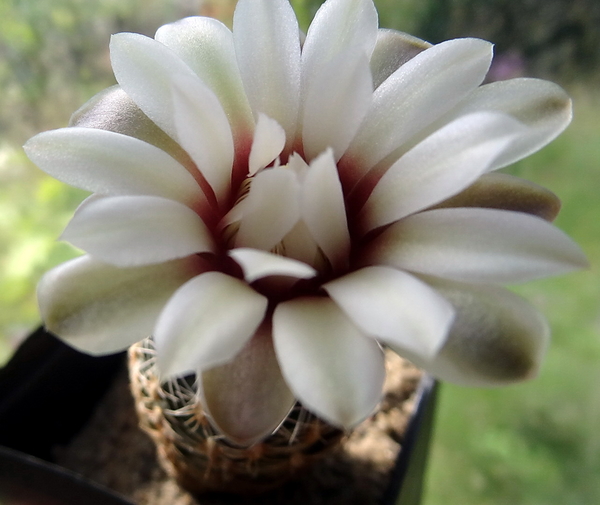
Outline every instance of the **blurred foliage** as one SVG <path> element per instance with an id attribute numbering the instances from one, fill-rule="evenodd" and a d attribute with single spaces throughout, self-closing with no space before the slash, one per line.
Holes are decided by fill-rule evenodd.
<path id="1" fill-rule="evenodd" d="M 53 0 L 49 2 L 34 0 L 1 0 L 0 5 L 0 90 L 0 130 L 3 140 L 18 141 L 42 130 L 63 125 L 68 121 L 69 115 L 94 93 L 114 83 L 108 55 L 108 40 L 111 33 L 130 31 L 153 35 L 156 28 L 166 22 L 199 12 L 199 0 L 179 2 L 158 0 L 106 0 L 91 3 L 87 0 Z"/>
<path id="2" fill-rule="evenodd" d="M 0 361 L 7 356 L 15 341 L 39 323 L 34 287 L 44 271 L 78 253 L 56 239 L 84 194 L 46 176 L 26 159 L 20 147 L 33 133 L 66 125 L 70 114 L 94 93 L 114 82 L 108 56 L 109 34 L 126 30 L 152 35 L 159 25 L 195 13 L 214 16 L 230 24 L 235 0 L 50 0 L 0 0 L 0 227 Z M 532 383 L 495 391 L 443 387 L 425 505 L 582 505 L 600 502 L 600 438 L 597 423 L 600 415 L 599 372 L 600 346 L 600 273 L 596 270 L 521 286 L 517 289 L 548 315 L 555 335 L 541 377 Z M 497 55 L 516 54 L 524 72 L 550 76 L 572 85 L 574 80 L 596 78 L 600 48 L 600 2 L 593 0 L 377 0 L 381 26 L 403 30 L 434 42 L 453 37 L 475 35 L 495 42 Z M 553 189 L 565 202 L 557 224 L 582 245 L 594 266 L 600 261 L 600 204 L 596 194 L 600 183 L 600 123 L 600 99 L 598 93 L 575 89 L 575 122 L 559 139 L 540 152 L 510 168 L 511 172 Z M 291 0 L 305 30 L 322 0 Z"/>
<path id="3" fill-rule="evenodd" d="M 457 37 L 474 36 L 494 42 L 497 54 L 516 54 L 522 57 L 530 74 L 569 80 L 580 80 L 583 76 L 597 78 L 600 60 L 600 2 L 593 0 L 436 0 L 425 2 L 427 6 L 414 33 L 434 43 Z"/>

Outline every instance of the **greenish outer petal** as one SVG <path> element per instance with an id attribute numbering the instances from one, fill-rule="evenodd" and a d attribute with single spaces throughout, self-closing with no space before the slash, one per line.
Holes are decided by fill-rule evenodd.
<path id="1" fill-rule="evenodd" d="M 380 85 L 401 66 L 421 52 L 430 47 L 430 43 L 400 31 L 385 29 L 379 29 L 376 44 L 370 60 L 370 64 L 373 81 L 373 85 L 375 89 Z"/>
<path id="2" fill-rule="evenodd" d="M 431 208 L 464 207 L 475 207 L 499 209 L 522 212 L 538 216 L 548 221 L 553 221 L 559 213 L 561 203 L 558 197 L 548 189 L 523 179 L 506 174 L 498 173 L 490 173 L 482 176 L 473 184 L 458 194 Z"/>
<path id="3" fill-rule="evenodd" d="M 170 137 L 149 118 L 141 110 L 119 85 L 115 85 L 100 92 L 90 99 L 71 116 L 69 126 L 75 126 L 100 129 L 119 133 L 140 139 L 157 147 L 169 154 L 183 165 L 190 168 L 193 164 L 188 154 Z"/>
<path id="4" fill-rule="evenodd" d="M 83 256 L 62 264 L 46 273 L 38 285 L 38 301 L 42 317 L 47 329 L 81 351 L 96 355 L 108 354 L 120 351 L 151 334 L 158 316 L 164 305 L 174 292 L 185 282 L 206 269 L 202 261 L 196 256 L 149 266 L 130 268 L 120 268 L 101 263 L 88 256 Z"/>
<path id="5" fill-rule="evenodd" d="M 489 170 L 495 170 L 513 163 L 537 151 L 546 145 L 559 135 L 570 123 L 572 116 L 572 106 L 571 99 L 563 89 L 557 84 L 539 79 L 525 78 L 517 78 L 484 85 L 476 89 L 441 122 L 461 115 L 483 110 L 500 112 L 510 115 L 528 127 L 528 131 L 519 137 L 516 142 L 497 159 L 495 163 Z"/>
<path id="6" fill-rule="evenodd" d="M 203 407 L 216 427 L 229 439 L 238 444 L 248 446 L 264 438 L 274 431 L 285 418 L 295 402 L 295 398 L 283 379 L 274 351 L 269 324 L 264 323 L 254 336 L 231 362 L 203 372 L 200 377 L 199 386 L 200 399 Z"/>
<path id="7" fill-rule="evenodd" d="M 480 387 L 499 386 L 530 379 L 537 375 L 549 341 L 549 328 L 543 316 L 526 300 L 503 288 L 487 285 L 472 285 L 430 278 L 425 278 L 427 282 L 452 303 L 456 310 L 456 318 L 444 346 L 434 358 L 427 360 L 402 350 L 401 354 L 439 379 L 461 385 Z"/>

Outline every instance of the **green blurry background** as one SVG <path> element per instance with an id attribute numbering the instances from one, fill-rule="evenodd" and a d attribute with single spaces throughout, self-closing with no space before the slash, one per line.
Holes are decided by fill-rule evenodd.
<path id="1" fill-rule="evenodd" d="M 561 137 L 539 153 L 509 168 L 508 172 L 530 179 L 555 191 L 565 204 L 557 224 L 583 246 L 593 266 L 590 271 L 514 287 L 546 313 L 553 329 L 553 341 L 540 377 L 532 382 L 499 390 L 465 389 L 443 384 L 428 475 L 424 505 L 587 505 L 600 503 L 600 278 L 596 265 L 600 259 L 600 95 L 598 91 L 600 50 L 600 2 L 592 0 L 379 0 L 380 24 L 412 33 L 433 42 L 460 36 L 476 35 L 496 43 L 497 60 L 493 75 L 499 78 L 523 75 L 543 77 L 560 82 L 574 96 L 575 116 L 572 125 Z M 78 253 L 56 239 L 84 194 L 45 176 L 24 157 L 20 146 L 36 132 L 65 126 L 71 113 L 94 93 L 114 83 L 107 52 L 109 34 L 121 31 L 134 31 L 152 35 L 158 26 L 183 16 L 200 13 L 230 20 L 234 0 L 105 0 L 93 3 L 87 0 L 0 0 L 0 362 L 8 358 L 17 342 L 39 324 L 34 287 L 44 271 Z M 305 28 L 321 1 L 317 0 L 292 0 Z"/>

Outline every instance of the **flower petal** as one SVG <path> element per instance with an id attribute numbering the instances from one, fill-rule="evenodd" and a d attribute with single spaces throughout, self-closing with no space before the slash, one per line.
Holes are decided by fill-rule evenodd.
<path id="1" fill-rule="evenodd" d="M 175 115 L 175 126 L 179 143 L 190 155 L 203 176 L 210 185 L 214 192 L 218 202 L 221 203 L 229 197 L 232 169 L 234 157 L 234 148 L 232 135 L 228 120 L 217 98 L 212 91 L 198 79 L 182 75 L 173 76 L 172 87 L 173 110 Z"/>
<path id="2" fill-rule="evenodd" d="M 329 148 L 333 149 L 336 161 L 343 155 L 359 128 L 369 108 L 373 90 L 368 58 L 363 54 L 345 50 L 330 62 L 312 79 L 308 81 L 303 114 L 302 136 L 305 158 L 311 160 Z"/>
<path id="3" fill-rule="evenodd" d="M 331 0 L 322 4 L 315 16 L 309 28 L 302 50 L 302 73 L 304 96 L 309 85 L 316 79 L 323 83 L 324 79 L 321 75 L 334 59 L 341 59 L 341 53 L 345 53 L 349 61 L 357 61 L 365 57 L 369 59 L 375 45 L 377 36 L 378 16 L 372 0 Z"/>
<path id="4" fill-rule="evenodd" d="M 111 36 L 110 49 L 110 55 L 112 66 L 116 80 L 124 90 L 135 102 L 146 115 L 171 137 L 177 141 L 177 133 L 175 123 L 175 117 L 171 95 L 172 77 L 179 74 L 199 80 L 195 73 L 171 49 L 151 38 L 142 35 L 131 33 L 119 33 Z"/>
<path id="5" fill-rule="evenodd" d="M 259 113 L 263 113 L 277 121 L 285 130 L 289 148 L 295 137 L 298 113 L 300 81 L 300 47 L 299 28 L 293 9 L 287 0 L 239 0 L 235 11 L 233 23 L 234 27 L 233 33 L 236 55 L 243 82 L 255 119 Z"/>
<path id="6" fill-rule="evenodd" d="M 481 283 L 517 283 L 547 276 L 560 274 L 586 267 L 587 261 L 581 249 L 561 231 L 538 217 L 518 212 L 490 209 L 466 208 L 448 208 L 433 210 L 410 216 L 390 226 L 369 245 L 366 257 L 368 264 L 384 264 L 411 271 L 461 281 Z"/>
<path id="7" fill-rule="evenodd" d="M 188 281 L 172 296 L 159 317 L 154 333 L 157 352 L 158 367 L 163 378 L 201 370 L 205 370 L 232 360 L 256 331 L 264 317 L 268 300 L 240 280 L 219 272 L 207 272 Z"/>
<path id="8" fill-rule="evenodd" d="M 114 85 L 96 94 L 75 112 L 70 119 L 69 126 L 74 127 L 94 128 L 119 133 L 139 139 L 155 146 L 169 154 L 185 167 L 193 167 L 193 164 L 187 153 L 149 118 L 141 110 L 119 85 Z"/>
<path id="9" fill-rule="evenodd" d="M 548 221 L 554 221 L 561 207 L 561 202 L 555 194 L 543 187 L 526 180 L 503 173 L 489 173 L 481 176 L 476 182 L 460 193 L 440 203 L 436 208 L 455 207 L 477 207 L 501 209 L 523 212 L 540 217 Z"/>
<path id="10" fill-rule="evenodd" d="M 274 120 L 265 115 L 260 113 L 258 118 L 248 162 L 249 170 L 249 175 L 254 175 L 261 169 L 265 168 L 279 156 L 285 146 L 286 141 L 285 132 L 281 126 Z"/>
<path id="11" fill-rule="evenodd" d="M 347 222 L 343 194 L 337 170 L 332 151 L 328 150 L 312 162 L 305 178 L 302 189 L 301 207 L 302 217 L 316 242 L 330 261 L 335 269 L 344 268 L 347 264 L 350 251 L 350 239 Z"/>
<path id="12" fill-rule="evenodd" d="M 108 354 L 123 350 L 152 333 L 156 320 L 165 303 L 179 287 L 204 269 L 203 262 L 195 256 L 156 265 L 124 269 L 101 263 L 87 255 L 65 263 L 47 272 L 38 285 L 38 300 L 42 317 L 47 329 L 78 349 L 91 354 Z"/>
<path id="13" fill-rule="evenodd" d="M 236 59 L 232 33 L 224 24 L 215 19 L 205 17 L 193 16 L 160 27 L 156 32 L 155 39 L 171 49 L 184 61 L 217 96 L 230 121 L 236 140 L 251 133 L 254 127 L 254 122 L 248 100 L 244 91 L 242 82 Z"/>
<path id="14" fill-rule="evenodd" d="M 373 78 L 373 85 L 374 89 L 378 88 L 381 84 L 401 66 L 421 52 L 431 47 L 431 44 L 408 34 L 394 30 L 386 29 L 379 29 L 377 39 L 376 45 L 371 56 L 370 65 Z"/>
<path id="15" fill-rule="evenodd" d="M 363 335 L 334 302 L 328 298 L 297 298 L 278 305 L 273 316 L 273 335 L 276 353 L 285 379 L 296 396 L 305 407 L 335 426 L 351 428 L 371 414 L 381 397 L 385 371 L 383 353 L 376 341 Z"/>
<path id="16" fill-rule="evenodd" d="M 295 398 L 284 381 L 274 351 L 269 326 L 264 324 L 230 363 L 202 372 L 199 387 L 200 400 L 204 409 L 220 432 L 235 443 L 244 446 L 249 446 L 271 434 L 285 418 L 295 403 Z"/>
<path id="17" fill-rule="evenodd" d="M 306 279 L 311 278 L 317 275 L 317 271 L 312 267 L 303 262 L 264 251 L 246 248 L 239 248 L 228 251 L 228 254 L 239 264 L 243 271 L 246 282 L 251 283 L 258 279 L 268 276 L 279 275 L 292 277 L 300 279 Z"/>
<path id="18" fill-rule="evenodd" d="M 105 198 L 88 202 L 80 208 L 63 233 L 61 238 L 86 251 L 96 258 L 115 266 L 128 267 L 152 264 L 183 257 L 200 252 L 211 252 L 214 247 L 210 233 L 201 219 L 194 211 L 175 201 L 153 196 L 121 196 Z"/>
<path id="19" fill-rule="evenodd" d="M 512 116 L 530 128 L 505 152 L 498 158 L 490 170 L 494 170 L 511 164 L 537 151 L 554 139 L 565 129 L 572 119 L 572 108 L 570 98 L 561 87 L 551 82 L 538 79 L 524 78 L 519 78 L 487 84 L 475 90 L 456 111 L 452 111 L 452 116 L 457 116 L 483 110 L 492 111 L 498 111 Z"/>
<path id="20" fill-rule="evenodd" d="M 260 171 L 252 180 L 249 194 L 243 202 L 244 213 L 236 239 L 236 247 L 247 247 L 269 251 L 290 231 L 299 219 L 299 186 L 296 176 L 292 171 L 280 168 Z"/>
<path id="21" fill-rule="evenodd" d="M 91 128 L 70 127 L 46 132 L 36 135 L 25 144 L 24 149 L 31 160 L 43 170 L 52 176 L 66 183 L 91 192 L 114 195 L 153 195 L 172 199 L 188 205 L 206 200 L 196 181 L 185 168 L 159 148 L 138 139 L 117 133 Z"/>
<path id="22" fill-rule="evenodd" d="M 303 74 L 310 78 L 314 77 L 322 67 L 347 48 L 354 47 L 362 54 L 369 58 L 376 44 L 378 25 L 378 14 L 372 0 L 329 0 L 321 5 L 309 27 L 302 50 Z"/>
<path id="23" fill-rule="evenodd" d="M 361 232 L 366 232 L 378 227 L 398 220 L 406 216 L 435 204 L 465 189 L 487 170 L 494 161 L 525 129 L 522 125 L 510 117 L 501 114 L 480 112 L 461 117 L 448 124 L 425 139 L 400 158 L 381 178 L 372 192 L 359 215 Z"/>
<path id="24" fill-rule="evenodd" d="M 492 45 L 488 42 L 477 39 L 454 39 L 434 46 L 417 55 L 399 68 L 375 91 L 371 108 L 349 150 L 344 158 L 353 172 L 348 175 L 354 183 L 372 167 L 399 147 L 419 131 L 448 111 L 483 81 L 492 59 Z"/>
<path id="25" fill-rule="evenodd" d="M 420 356 L 431 358 L 440 348 L 446 339 L 447 334 L 454 318 L 454 310 L 451 304 L 425 283 L 406 273 L 392 268 L 375 266 L 364 268 L 327 283 L 323 287 L 331 297 L 354 323 L 366 334 L 398 349 L 406 349 Z"/>
<path id="26" fill-rule="evenodd" d="M 457 315 L 446 343 L 435 357 L 428 359 L 400 350 L 398 352 L 439 379 L 461 385 L 479 387 L 500 386 L 533 378 L 538 372 L 549 341 L 549 328 L 543 316 L 526 300 L 502 288 L 488 285 L 472 285 L 429 279 L 432 286 L 454 305 Z"/>

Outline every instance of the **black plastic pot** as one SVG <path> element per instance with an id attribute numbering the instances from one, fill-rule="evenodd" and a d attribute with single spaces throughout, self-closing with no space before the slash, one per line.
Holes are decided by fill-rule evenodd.
<path id="1" fill-rule="evenodd" d="M 0 491 L 0 504 L 5 505 L 134 505 L 123 498 L 52 463 L 53 447 L 67 444 L 85 424 L 118 371 L 124 366 L 124 354 L 95 358 L 75 351 L 40 328 L 23 343 L 9 362 L 0 371 L 0 447 Z M 381 505 L 420 505 L 423 482 L 432 431 L 438 383 L 426 375 L 421 382 L 416 412 L 409 424 L 402 451 L 399 456 Z"/>

